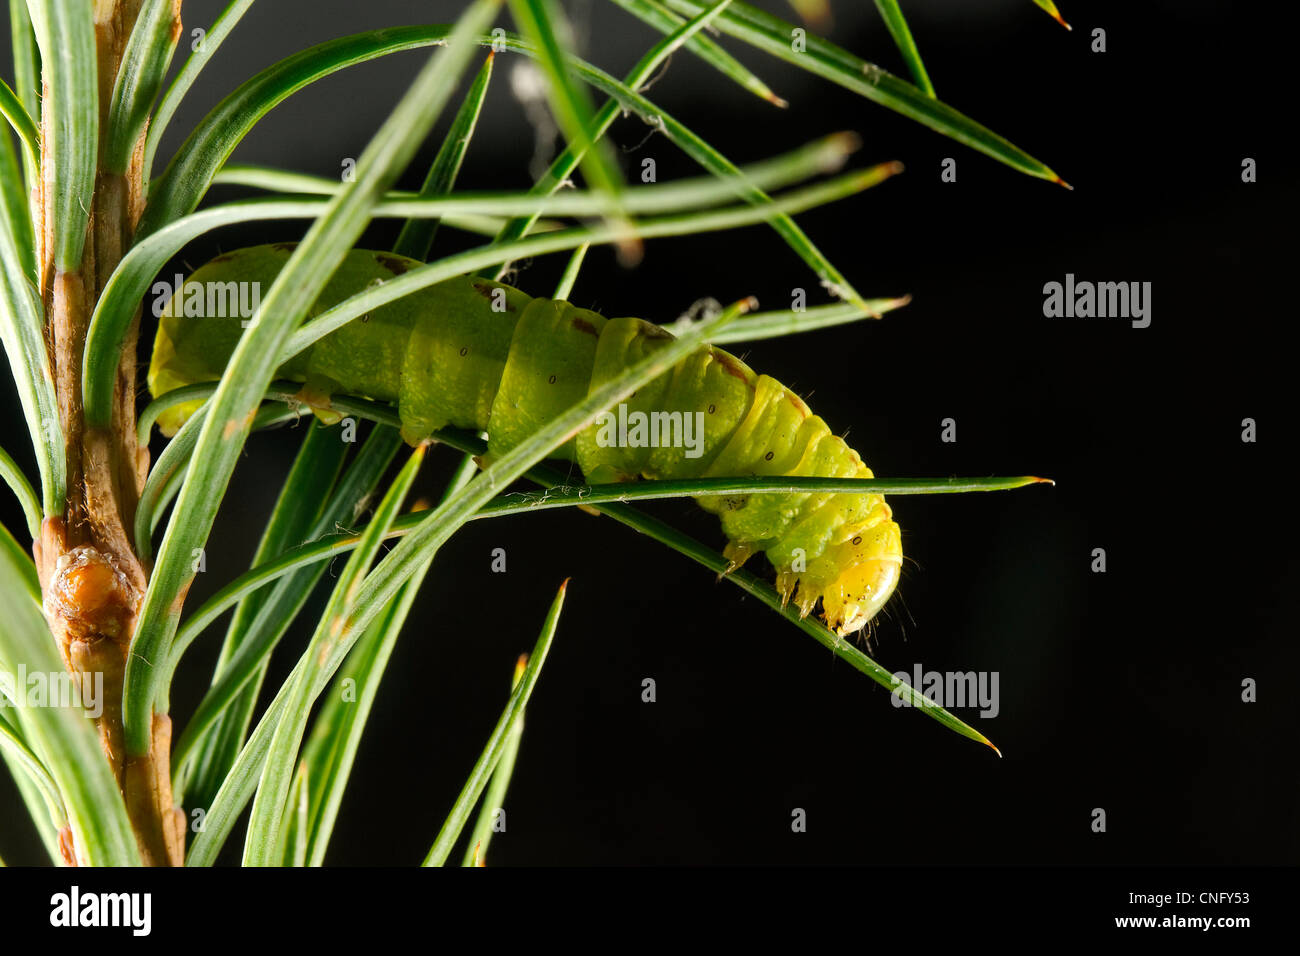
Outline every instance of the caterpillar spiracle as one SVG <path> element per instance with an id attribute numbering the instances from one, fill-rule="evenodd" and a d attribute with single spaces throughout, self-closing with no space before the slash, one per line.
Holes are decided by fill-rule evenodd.
<path id="1" fill-rule="evenodd" d="M 277 377 L 304 383 L 302 398 L 320 414 L 328 415 L 330 394 L 352 394 L 396 405 L 403 439 L 415 445 L 445 425 L 487 431 L 489 456 L 506 451 L 672 337 L 660 327 L 634 318 L 609 318 L 566 302 L 534 297 L 491 280 L 460 276 L 385 305 L 325 336 L 281 367 Z M 704 345 L 627 399 L 627 417 L 668 421 L 673 412 L 702 423 L 702 439 L 653 444 L 617 439 L 607 416 L 558 449 L 556 456 L 577 463 L 589 482 L 750 476 L 873 477 L 870 469 L 794 392 L 719 348 Z M 862 629 L 885 604 L 899 581 L 902 558 L 900 531 L 883 496 L 865 494 L 765 493 L 735 497 L 701 497 L 697 503 L 719 517 L 728 542 L 723 552 L 735 567 L 762 550 L 777 570 L 776 588 L 805 615 L 815 610 L 841 636 Z M 252 247 L 221 255 L 194 272 L 162 309 L 147 382 L 155 397 L 182 386 L 219 379 L 242 333 L 241 316 L 195 318 L 194 295 L 235 282 L 268 289 L 294 249 L 291 243 Z M 312 309 L 313 316 L 367 287 L 423 264 L 389 253 L 351 250 Z M 158 422 L 171 435 L 198 408 L 198 403 L 174 406 Z"/>

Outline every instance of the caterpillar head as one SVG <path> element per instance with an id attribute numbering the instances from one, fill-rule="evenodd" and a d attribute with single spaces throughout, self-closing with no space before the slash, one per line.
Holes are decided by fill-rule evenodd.
<path id="1" fill-rule="evenodd" d="M 859 528 L 849 539 L 830 547 L 801 572 L 785 571 L 778 574 L 777 586 L 785 601 L 794 596 L 802 616 L 807 616 L 820 599 L 822 606 L 821 615 L 829 628 L 841 636 L 847 636 L 865 627 L 888 601 L 900 579 L 902 562 L 901 534 L 898 524 L 889 518 L 887 511 L 867 527 Z"/>

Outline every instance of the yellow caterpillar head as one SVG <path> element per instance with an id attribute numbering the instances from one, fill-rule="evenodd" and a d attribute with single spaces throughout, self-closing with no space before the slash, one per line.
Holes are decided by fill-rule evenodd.
<path id="1" fill-rule="evenodd" d="M 823 615 L 831 628 L 843 636 L 860 630 L 883 608 L 899 582 L 902 562 L 901 536 L 898 523 L 887 519 L 832 550 L 840 553 L 837 557 L 842 569 L 838 576 L 822 588 Z"/>
<path id="2" fill-rule="evenodd" d="M 783 571 L 778 574 L 777 586 L 784 600 L 794 597 L 803 617 L 808 615 L 819 600 L 823 603 L 821 614 L 828 627 L 841 636 L 847 636 L 865 627 L 886 604 L 899 582 L 902 563 L 901 533 L 898 524 L 891 519 L 889 509 L 882 503 L 880 508 L 846 540 L 830 547 L 801 572 Z"/>

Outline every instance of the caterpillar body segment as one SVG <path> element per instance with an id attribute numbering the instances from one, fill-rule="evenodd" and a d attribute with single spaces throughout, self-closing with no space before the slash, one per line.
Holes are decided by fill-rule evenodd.
<path id="1" fill-rule="evenodd" d="M 415 445 L 445 425 L 487 431 L 489 457 L 506 452 L 614 376 L 672 339 L 664 329 L 636 318 L 608 318 L 562 301 L 536 298 L 487 279 L 461 277 L 434 285 L 376 310 L 324 337 L 279 369 L 278 377 L 303 383 L 303 398 L 328 421 L 330 394 L 353 394 L 396 404 L 404 440 Z M 705 345 L 629 397 L 616 418 L 612 412 L 557 450 L 556 455 L 576 463 L 590 482 L 759 475 L 870 478 L 873 472 L 795 393 L 721 349 Z M 764 552 L 777 570 L 777 589 L 805 615 L 815 610 L 842 636 L 860 630 L 883 606 L 898 583 L 902 557 L 900 530 L 880 495 L 767 493 L 696 499 L 719 518 L 729 542 L 724 552 L 736 568 L 757 552 Z M 149 372 L 149 389 L 156 396 L 188 384 L 219 379 L 242 331 L 241 316 L 198 316 L 188 306 L 214 284 L 256 282 L 268 289 L 294 247 L 281 243 L 226 253 L 193 273 L 163 311 Z M 352 250 L 311 311 L 313 316 L 367 287 L 421 264 L 392 254 Z M 657 422 L 674 441 L 636 440 L 636 429 L 623 429 L 626 422 Z M 173 407 L 158 420 L 165 433 L 173 433 L 198 406 Z"/>

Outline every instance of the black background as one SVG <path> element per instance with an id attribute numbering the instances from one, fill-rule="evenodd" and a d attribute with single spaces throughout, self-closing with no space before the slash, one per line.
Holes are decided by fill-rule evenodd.
<path id="1" fill-rule="evenodd" d="M 798 389 L 882 477 L 1041 473 L 1058 485 L 993 495 L 893 499 L 910 562 L 870 650 L 889 670 L 998 671 L 1002 711 L 991 721 L 958 711 L 1002 747 L 1003 759 L 911 710 L 742 593 L 685 559 L 611 521 L 568 510 L 471 524 L 440 553 L 380 689 L 327 862 L 406 865 L 421 860 L 501 710 L 516 655 L 530 647 L 557 585 L 572 576 L 564 619 L 534 699 L 492 864 L 941 863 L 1295 863 L 1299 857 L 1293 683 L 1298 572 L 1285 452 L 1294 444 L 1290 396 L 1293 273 L 1281 269 L 1296 206 L 1293 159 L 1279 141 L 1292 119 L 1276 5 L 1062 1 L 1069 34 L 1024 0 L 982 3 L 920 1 L 904 5 L 940 97 L 1052 165 L 1076 190 L 1028 178 L 825 82 L 729 41 L 727 45 L 792 103 L 778 112 L 680 53 L 649 95 L 737 162 L 755 161 L 838 129 L 858 131 L 865 143 L 854 165 L 901 159 L 907 173 L 855 199 L 799 216 L 807 232 L 865 295 L 914 294 L 913 305 L 882 320 L 739 348 L 750 365 Z M 571 298 L 578 305 L 666 322 L 703 296 L 785 307 L 795 286 L 823 302 L 812 275 L 769 229 L 650 242 L 640 267 L 623 270 L 609 250 L 593 250 Z M 332 175 L 363 146 L 425 57 L 409 54 L 341 72 L 290 98 L 255 129 L 233 158 Z M 452 19 L 460 3 L 275 1 L 255 5 L 191 92 L 162 145 L 160 164 L 208 109 L 250 74 L 313 42 L 377 26 Z M 191 607 L 246 567 L 302 426 L 254 436 L 227 497 Z M 510 91 L 511 59 L 502 60 L 460 182 L 466 188 L 526 188 L 534 133 Z M 1153 324 L 1043 318 L 1042 286 L 1070 272 L 1082 279 L 1153 282 Z M 587 58 L 621 76 L 656 36 L 609 3 L 571 3 Z M 871 4 L 837 1 L 833 40 L 889 70 L 904 69 Z M 613 128 L 627 170 L 653 156 L 662 181 L 698 170 L 635 119 Z M 192 244 L 178 266 L 197 266 L 220 250 L 301 236 L 301 223 L 232 228 Z M 218 627 L 187 656 L 171 699 L 182 724 L 205 688 L 221 635 Z M 680 501 L 649 509 L 716 546 L 723 541 L 714 519 Z M 27 825 L 7 824 L 0 841 L 10 863 L 41 859 Z M 535 295 L 553 289 L 563 257 L 528 264 L 515 283 Z M 31 462 L 12 389 L 1 440 L 23 464 Z M 419 489 L 434 496 L 458 457 L 445 448 L 432 454 Z M 283 675 L 311 632 L 307 615 L 276 658 Z M 223 4 L 190 0 L 186 27 L 210 24 Z M 3 820 L 23 818 L 9 781 L 0 784 Z M 364 241 L 385 248 L 397 226 L 379 223 Z M 490 550 L 507 549 L 508 573 L 490 573 Z M 1258 160 L 1259 183 L 1241 183 L 1242 158 Z M 23 527 L 13 500 L 0 496 L 5 524 Z M 1242 418 L 1258 420 L 1259 442 L 1241 443 Z M 956 418 L 958 442 L 940 442 L 940 420 Z M 435 146 L 427 147 L 406 178 L 416 186 Z M 943 158 L 957 158 L 957 183 L 939 181 Z M 1241 702 L 1242 679 L 1258 681 L 1258 703 Z M 808 811 L 807 833 L 790 832 L 794 807 Z M 1092 28 L 1106 29 L 1107 52 L 1090 52 Z M 435 253 L 471 242 L 444 230 Z M 1089 571 L 1095 547 L 1107 550 L 1107 573 Z M 641 703 L 643 678 L 657 681 L 658 702 Z M 1096 807 L 1107 810 L 1107 832 L 1090 829 Z"/>

